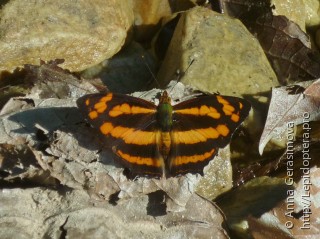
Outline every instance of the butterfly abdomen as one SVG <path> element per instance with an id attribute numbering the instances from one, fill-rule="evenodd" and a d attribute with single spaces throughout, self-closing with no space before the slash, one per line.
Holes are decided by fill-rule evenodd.
<path id="1" fill-rule="evenodd" d="M 164 160 L 165 158 L 165 161 L 168 157 L 170 152 L 171 146 L 171 136 L 169 132 L 161 132 L 160 150 L 160 153 Z"/>

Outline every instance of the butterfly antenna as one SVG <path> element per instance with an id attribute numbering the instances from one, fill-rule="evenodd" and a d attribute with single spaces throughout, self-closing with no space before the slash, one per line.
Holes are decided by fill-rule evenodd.
<path id="1" fill-rule="evenodd" d="M 149 71 L 152 77 L 160 89 L 160 85 L 157 79 L 153 73 L 146 60 L 144 55 L 142 55 L 141 58 L 142 58 L 145 65 Z"/>
<path id="2" fill-rule="evenodd" d="M 178 75 L 177 78 L 177 82 L 179 82 L 188 71 L 190 67 L 193 63 L 195 60 L 196 59 L 192 59 L 187 67 L 185 71 L 180 74 L 180 72 L 178 72 L 180 70 L 177 70 L 177 75 Z"/>
<path id="3" fill-rule="evenodd" d="M 179 70 L 177 70 L 177 79 L 175 84 L 171 89 L 169 93 L 171 93 L 174 88 L 187 72 L 188 71 L 190 67 L 193 63 L 195 60 L 196 59 L 192 59 L 188 66 L 187 67 L 185 71 L 180 74 Z"/>

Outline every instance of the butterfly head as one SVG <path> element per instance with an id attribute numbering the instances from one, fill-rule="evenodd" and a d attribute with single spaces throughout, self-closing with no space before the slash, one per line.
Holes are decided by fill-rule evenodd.
<path id="1" fill-rule="evenodd" d="M 171 104 L 171 99 L 168 94 L 166 90 L 162 93 L 162 94 L 160 98 L 160 100 L 159 104 Z"/>

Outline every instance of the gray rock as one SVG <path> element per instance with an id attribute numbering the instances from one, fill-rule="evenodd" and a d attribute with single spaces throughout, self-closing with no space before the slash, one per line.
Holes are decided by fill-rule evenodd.
<path id="1" fill-rule="evenodd" d="M 176 71 L 185 72 L 180 82 L 206 92 L 219 92 L 226 95 L 234 95 L 253 94 L 265 91 L 269 91 L 271 87 L 277 85 L 277 79 L 265 55 L 258 42 L 246 29 L 240 21 L 228 17 L 200 7 L 196 7 L 191 10 L 183 13 L 175 30 L 173 37 L 158 75 L 161 84 L 165 85 L 171 80 L 175 78 Z"/>

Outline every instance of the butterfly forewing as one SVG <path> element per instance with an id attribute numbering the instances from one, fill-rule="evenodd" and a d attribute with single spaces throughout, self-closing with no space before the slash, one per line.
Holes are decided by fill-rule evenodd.
<path id="1" fill-rule="evenodd" d="M 203 173 L 203 167 L 207 165 L 210 160 L 217 154 L 219 148 L 225 147 L 230 141 L 233 133 L 236 129 L 243 121 L 247 116 L 251 108 L 249 103 L 241 98 L 217 95 L 205 95 L 197 98 L 188 100 L 173 106 L 173 117 L 172 140 L 173 142 L 170 157 L 170 175 L 184 174 L 188 172 L 199 173 Z"/>
<path id="2" fill-rule="evenodd" d="M 156 114 L 156 105 L 142 99 L 121 94 L 109 93 L 107 94 L 98 94 L 86 95 L 77 100 L 77 104 L 86 116 L 91 124 L 100 131 L 100 133 L 106 136 L 114 153 L 118 156 L 126 167 L 130 168 L 133 174 L 161 176 L 162 174 L 163 162 L 159 154 L 158 146 L 159 136 L 159 130 L 157 129 Z"/>

